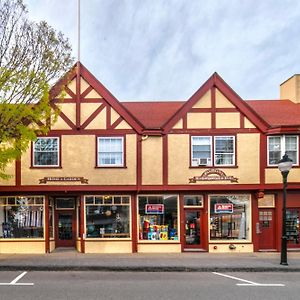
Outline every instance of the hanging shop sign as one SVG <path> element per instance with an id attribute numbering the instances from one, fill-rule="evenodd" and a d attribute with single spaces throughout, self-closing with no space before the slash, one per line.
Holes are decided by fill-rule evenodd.
<path id="1" fill-rule="evenodd" d="M 83 184 L 88 184 L 88 179 L 87 179 L 83 177 L 45 177 L 41 179 L 39 179 L 39 184 L 46 184 L 48 182 L 81 182 Z"/>
<path id="2" fill-rule="evenodd" d="M 214 212 L 217 213 L 233 213 L 233 204 L 231 203 L 216 203 L 218 204 L 214 204 Z"/>
<path id="3" fill-rule="evenodd" d="M 145 213 L 148 214 L 164 214 L 164 204 L 146 204 L 145 209 Z"/>
<path id="4" fill-rule="evenodd" d="M 237 183 L 239 179 L 233 176 L 227 176 L 222 170 L 216 169 L 210 169 L 203 172 L 201 176 L 195 176 L 191 178 L 189 178 L 189 183 L 195 183 L 198 181 L 228 181 Z"/>

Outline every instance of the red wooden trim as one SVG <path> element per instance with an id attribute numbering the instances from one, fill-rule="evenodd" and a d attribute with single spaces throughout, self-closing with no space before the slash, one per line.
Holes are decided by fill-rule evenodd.
<path id="1" fill-rule="evenodd" d="M 186 115 L 182 118 L 183 122 L 183 129 L 187 129 L 187 115 Z"/>
<path id="2" fill-rule="evenodd" d="M 180 231 L 180 236 L 181 252 L 184 252 L 185 240 L 185 218 L 184 205 L 183 194 L 179 194 L 179 209 L 178 207 L 180 214 L 180 221 L 179 219 L 180 225 L 179 229 Z"/>
<path id="3" fill-rule="evenodd" d="M 85 98 L 93 89 L 90 85 L 81 95 L 81 98 Z"/>
<path id="4" fill-rule="evenodd" d="M 214 85 L 211 89 L 211 108 L 212 106 L 211 111 L 211 129 L 215 129 L 216 127 L 216 89 Z"/>
<path id="5" fill-rule="evenodd" d="M 85 253 L 85 244 L 84 227 L 84 223 L 85 219 L 84 212 L 84 197 L 82 194 L 80 197 L 80 226 L 79 230 L 80 234 L 80 243 L 81 253 Z"/>
<path id="6" fill-rule="evenodd" d="M 267 138 L 265 135 L 261 134 L 260 137 L 260 147 L 259 164 L 260 184 L 265 184 L 265 173 L 267 166 Z"/>
<path id="7" fill-rule="evenodd" d="M 123 120 L 122 116 L 121 118 L 120 116 L 111 126 L 112 129 L 115 129 Z"/>
<path id="8" fill-rule="evenodd" d="M 81 75 L 105 100 L 110 105 L 115 109 L 117 113 L 125 119 L 128 124 L 138 132 L 141 133 L 143 127 L 139 122 L 139 121 L 134 118 L 128 110 L 124 108 L 122 104 L 100 83 L 82 64 L 80 64 L 81 68 L 80 69 Z"/>
<path id="9" fill-rule="evenodd" d="M 65 86 L 65 91 L 71 98 L 75 100 L 76 98 L 76 94 L 74 93 L 73 92 L 69 87 Z"/>
<path id="10" fill-rule="evenodd" d="M 19 160 L 18 158 L 15 162 L 15 185 L 17 186 L 21 186 L 21 157 Z"/>
<path id="11" fill-rule="evenodd" d="M 163 145 L 162 143 L 163 150 L 162 148 L 163 156 L 162 160 L 163 166 L 163 185 L 166 186 L 168 185 L 168 164 L 169 166 L 168 159 L 168 137 L 169 136 L 165 135 L 163 137 Z"/>
<path id="12" fill-rule="evenodd" d="M 49 133 L 53 136 L 64 135 L 75 135 L 73 134 L 80 135 L 104 135 L 102 136 L 109 135 L 121 135 L 132 134 L 136 134 L 136 131 L 135 131 L 131 129 L 116 129 L 112 130 L 100 129 L 90 129 L 78 130 L 78 131 L 69 129 L 71 130 L 53 130 Z"/>
<path id="13" fill-rule="evenodd" d="M 138 227 L 137 208 L 137 196 L 135 195 L 131 195 L 131 215 L 132 241 L 132 253 L 136 253 L 138 250 L 137 244 L 138 238 Z"/>
<path id="14" fill-rule="evenodd" d="M 104 103 L 104 99 L 102 97 L 100 98 L 86 98 L 82 99 L 82 101 L 80 102 L 85 103 Z"/>
<path id="15" fill-rule="evenodd" d="M 244 115 L 240 113 L 240 128 L 244 129 L 245 127 L 245 119 Z"/>
<path id="16" fill-rule="evenodd" d="M 81 107 L 80 103 L 81 87 L 80 67 L 80 62 L 77 62 L 76 75 L 76 128 L 78 129 L 80 128 L 81 120 Z"/>
<path id="17" fill-rule="evenodd" d="M 102 105 L 98 107 L 87 119 L 82 125 L 81 128 L 84 129 L 95 119 L 106 106 L 105 104 L 100 104 Z"/>
<path id="18" fill-rule="evenodd" d="M 61 111 L 59 111 L 59 115 L 67 124 L 68 125 L 69 125 L 71 129 L 75 130 L 76 129 L 76 125 Z M 51 105 L 53 109 L 58 110 L 60 109 L 53 103 Z"/>
<path id="19" fill-rule="evenodd" d="M 283 201 L 283 194 L 280 192 L 279 191 L 275 200 L 276 205 L 275 208 L 275 217 L 276 223 L 275 232 L 276 242 L 276 248 L 279 252 L 281 249 L 281 238 L 280 238 L 282 235 L 282 219 Z M 281 185 L 282 187 L 282 184 Z"/>
<path id="20" fill-rule="evenodd" d="M 49 229 L 49 198 L 46 194 L 45 199 L 45 204 L 44 202 L 45 208 L 45 253 L 49 253 L 50 251 L 50 246 Z"/>
<path id="21" fill-rule="evenodd" d="M 53 99 L 51 102 L 55 104 L 58 104 L 65 103 L 63 104 L 68 103 L 76 103 L 76 100 L 75 99 L 71 99 L 67 98 L 68 99 Z"/>
<path id="22" fill-rule="evenodd" d="M 136 156 L 137 154 L 136 161 L 136 178 L 137 192 L 141 189 L 142 183 L 142 141 L 142 136 L 138 135 L 137 137 L 137 141 L 136 145 L 137 149 Z"/>
<path id="23" fill-rule="evenodd" d="M 106 111 L 106 127 L 107 129 L 111 129 L 111 124 L 112 126 L 111 121 L 111 108 L 108 104 L 107 106 Z"/>
<path id="24" fill-rule="evenodd" d="M 288 127 L 280 126 L 282 127 L 268 129 L 267 133 L 270 135 L 283 134 L 299 134 L 300 132 L 300 128 L 299 130 L 300 125 L 296 126 L 294 126 Z"/>
<path id="25" fill-rule="evenodd" d="M 201 113 L 209 113 L 213 111 L 218 112 L 228 113 L 231 112 L 239 112 L 239 110 L 235 108 L 216 108 L 216 106 L 213 110 L 213 106 L 212 108 L 191 108 L 190 112 Z M 215 100 L 213 100 L 212 103 L 212 105 L 215 104 Z M 213 86 L 212 90 L 215 90 Z"/>
<path id="26" fill-rule="evenodd" d="M 251 203 L 252 221 L 252 239 L 254 250 L 254 252 L 257 252 L 259 249 L 259 234 L 257 234 L 256 229 L 257 231 L 256 224 L 260 222 L 259 221 L 258 202 L 258 201 L 257 197 L 253 194 L 251 196 Z"/>
<path id="27" fill-rule="evenodd" d="M 239 129 L 228 128 L 226 129 L 220 128 L 212 129 L 208 128 L 206 129 L 173 129 L 167 134 L 192 134 L 196 135 L 205 134 L 216 134 L 214 135 L 221 134 L 227 135 L 231 134 L 246 133 L 260 133 L 260 131 L 254 128 L 252 128 L 246 129 L 248 128 L 243 129 L 239 128 Z"/>

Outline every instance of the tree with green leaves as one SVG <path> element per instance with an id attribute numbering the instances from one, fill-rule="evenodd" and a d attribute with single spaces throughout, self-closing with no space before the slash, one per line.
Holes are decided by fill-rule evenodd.
<path id="1" fill-rule="evenodd" d="M 71 54 L 71 47 L 68 41 L 61 32 L 57 32 L 44 21 L 40 22 L 33 22 L 28 19 L 28 12 L 22 0 L 0 0 L 0 178 L 9 178 L 5 171 L 8 164 L 16 159 L 20 158 L 21 154 L 27 149 L 30 142 L 36 139 L 37 135 L 46 133 L 50 130 L 51 110 L 49 103 L 49 86 L 70 69 L 73 62 Z"/>

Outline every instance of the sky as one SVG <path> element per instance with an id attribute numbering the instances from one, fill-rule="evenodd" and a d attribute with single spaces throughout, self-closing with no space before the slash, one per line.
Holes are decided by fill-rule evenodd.
<path id="1" fill-rule="evenodd" d="M 81 0 L 80 60 L 98 80 L 108 88 L 115 97 L 121 101 L 152 101 L 187 100 L 215 71 L 244 99 L 279 99 L 279 85 L 294 74 L 300 74 L 300 0 L 143 0 Z M 23 0 L 28 8 L 30 19 L 36 21 L 45 20 L 54 28 L 69 38 L 75 59 L 77 61 L 77 0 Z"/>

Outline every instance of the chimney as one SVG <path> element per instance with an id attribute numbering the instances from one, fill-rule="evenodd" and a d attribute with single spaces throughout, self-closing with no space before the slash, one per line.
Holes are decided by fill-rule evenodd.
<path id="1" fill-rule="evenodd" d="M 286 100 L 287 98 L 295 103 L 296 103 L 300 104 L 300 74 L 296 74 L 294 75 L 285 81 L 280 85 L 280 99 Z"/>

